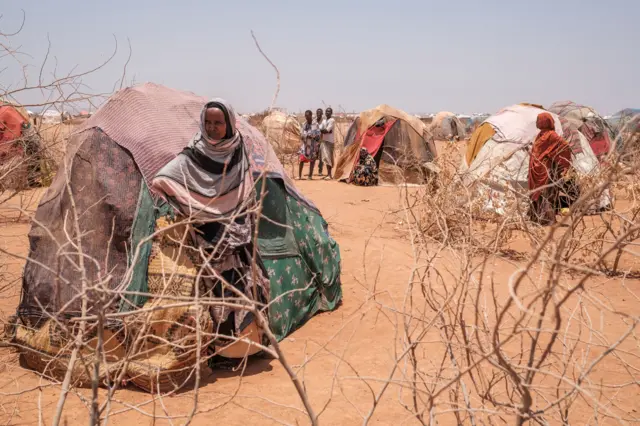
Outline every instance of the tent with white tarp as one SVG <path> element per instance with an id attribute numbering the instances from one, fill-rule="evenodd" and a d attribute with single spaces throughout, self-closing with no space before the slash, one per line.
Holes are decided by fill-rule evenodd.
<path id="1" fill-rule="evenodd" d="M 474 132 L 467 145 L 467 151 L 461 166 L 462 182 L 468 187 L 475 187 L 477 195 L 482 198 L 483 210 L 500 214 L 504 214 L 512 197 L 520 201 L 528 201 L 528 180 L 530 153 L 531 146 L 539 131 L 536 126 L 537 116 L 545 110 L 529 105 L 518 104 L 504 108 L 484 121 Z M 572 152 L 572 165 L 579 176 L 596 175 L 600 169 L 598 160 L 584 135 L 570 126 L 567 120 L 551 112 L 554 119 L 556 132 L 561 135 L 569 142 Z M 597 202 L 593 209 L 606 208 L 612 201 L 606 192 Z"/>

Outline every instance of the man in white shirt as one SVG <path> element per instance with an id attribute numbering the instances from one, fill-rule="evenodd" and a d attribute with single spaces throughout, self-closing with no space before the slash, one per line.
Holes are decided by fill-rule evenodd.
<path id="1" fill-rule="evenodd" d="M 327 165 L 327 175 L 324 180 L 333 179 L 332 175 L 332 171 L 334 160 L 334 134 L 335 120 L 332 116 L 332 108 L 327 108 L 325 112 L 326 118 L 319 127 L 322 135 L 322 138 L 320 146 L 319 173 L 321 176 L 323 169 L 323 165 Z"/>
<path id="2" fill-rule="evenodd" d="M 316 111 L 316 114 L 314 118 L 314 122 L 317 126 L 319 131 L 320 130 L 321 130 L 325 120 L 324 119 L 324 112 L 322 108 L 318 108 Z M 318 175 L 321 176 L 322 174 L 323 169 L 322 160 L 320 157 L 320 146 L 322 141 L 322 137 L 318 143 L 318 160 L 319 158 L 318 167 Z"/>
<path id="3" fill-rule="evenodd" d="M 320 108 L 319 107 L 316 111 L 316 115 L 315 120 L 318 126 L 320 127 L 324 123 L 324 119 L 323 117 L 324 113 L 322 109 Z"/>

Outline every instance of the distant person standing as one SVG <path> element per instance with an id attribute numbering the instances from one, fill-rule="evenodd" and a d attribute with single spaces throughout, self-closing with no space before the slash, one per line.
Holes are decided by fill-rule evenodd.
<path id="1" fill-rule="evenodd" d="M 313 121 L 313 115 L 310 109 L 305 112 L 305 122 L 302 127 L 301 136 L 301 146 L 299 152 L 299 175 L 298 177 L 301 181 L 304 163 L 310 163 L 308 179 L 311 180 L 315 162 L 318 156 L 319 144 L 321 134 L 317 123 Z"/>
<path id="2" fill-rule="evenodd" d="M 324 113 L 322 109 L 320 108 L 319 107 L 316 111 L 316 115 L 315 120 L 320 129 L 324 121 Z"/>
<path id="3" fill-rule="evenodd" d="M 562 193 L 567 194 L 571 193 L 570 188 L 565 187 L 570 183 L 565 177 L 566 172 L 571 168 L 571 149 L 568 142 L 562 137 L 556 133 L 553 116 L 546 111 L 537 116 L 536 126 L 540 131 L 533 143 L 530 156 L 528 178 L 531 202 L 529 214 L 531 220 L 543 226 L 552 225 L 556 220 L 556 212 L 561 207 L 560 202 L 562 198 Z"/>
<path id="4" fill-rule="evenodd" d="M 334 160 L 334 143 L 335 141 L 334 136 L 335 120 L 332 116 L 332 108 L 327 108 L 325 114 L 326 114 L 326 118 L 320 127 L 320 131 L 322 135 L 322 140 L 320 144 L 319 174 L 322 175 L 323 165 L 326 164 L 327 168 L 327 175 L 324 180 L 329 180 L 333 179 L 332 175 L 332 171 Z"/>
<path id="5" fill-rule="evenodd" d="M 318 108 L 316 111 L 316 115 L 314 119 L 318 126 L 318 128 L 321 132 L 324 125 L 324 113 L 322 109 Z M 319 154 L 319 158 L 318 175 L 322 176 L 323 167 L 322 158 L 321 160 L 320 153 Z M 321 139 L 319 145 L 320 148 L 322 141 L 322 133 L 321 135 Z"/>

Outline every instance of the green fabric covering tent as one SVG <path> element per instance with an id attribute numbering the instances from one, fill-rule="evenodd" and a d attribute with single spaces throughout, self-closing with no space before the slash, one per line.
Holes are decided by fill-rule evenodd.
<path id="1" fill-rule="evenodd" d="M 272 303 L 270 313 L 271 328 L 280 340 L 301 325 L 319 311 L 329 311 L 335 309 L 341 299 L 340 272 L 340 254 L 338 245 L 328 234 L 326 221 L 313 209 L 287 192 L 281 179 L 266 179 L 258 183 L 266 182 L 266 196 L 263 203 L 263 215 L 269 220 L 261 220 L 259 224 L 259 249 L 270 277 Z"/>
<path id="2" fill-rule="evenodd" d="M 258 248 L 270 278 L 271 303 L 269 313 L 270 326 L 279 341 L 302 325 L 317 312 L 335 310 L 341 299 L 340 270 L 340 253 L 338 244 L 328 234 L 326 222 L 318 212 L 303 201 L 288 193 L 282 180 L 278 178 L 265 178 L 257 182 L 257 194 L 259 200 L 263 191 L 262 183 L 266 182 L 262 213 L 263 217 L 259 222 Z M 131 251 L 128 264 L 135 262 L 133 277 L 127 290 L 131 292 L 144 293 L 148 292 L 146 274 L 148 261 L 151 250 L 151 241 L 144 242 L 155 231 L 154 224 L 158 217 L 171 214 L 166 203 L 158 204 L 143 182 L 132 234 L 132 247 L 136 247 L 141 243 L 139 252 Z M 126 298 L 133 303 L 121 303 L 121 310 L 127 310 L 131 305 L 142 306 L 146 300 L 145 296 L 131 295 Z"/>

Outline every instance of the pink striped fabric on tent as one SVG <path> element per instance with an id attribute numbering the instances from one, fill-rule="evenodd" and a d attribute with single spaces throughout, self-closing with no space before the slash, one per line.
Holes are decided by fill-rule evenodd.
<path id="1" fill-rule="evenodd" d="M 181 151 L 199 129 L 198 122 L 201 110 L 207 99 L 189 92 L 183 92 L 152 83 L 146 83 L 141 85 L 121 90 L 109 99 L 77 132 L 81 132 L 91 128 L 99 128 L 119 145 L 130 152 L 148 185 L 158 171 Z M 316 210 L 315 205 L 298 191 L 279 161 L 272 147 L 261 133 L 242 118 L 237 118 L 237 124 L 249 153 L 252 172 L 255 178 L 264 172 L 268 177 L 283 179 L 288 192 Z"/>

